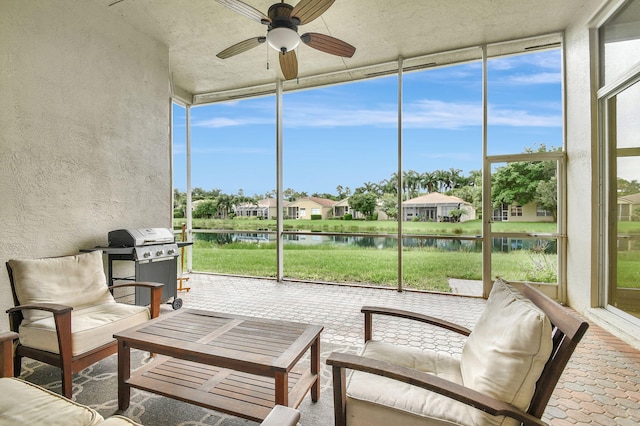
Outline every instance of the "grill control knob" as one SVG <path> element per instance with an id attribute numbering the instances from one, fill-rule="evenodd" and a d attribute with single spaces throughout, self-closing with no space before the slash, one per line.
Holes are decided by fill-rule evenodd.
<path id="1" fill-rule="evenodd" d="M 144 258 L 147 258 L 151 256 L 151 252 L 147 251 L 148 252 L 144 252 L 143 255 Z"/>
<path id="2" fill-rule="evenodd" d="M 167 254 L 171 255 L 175 253 L 175 250 L 172 248 L 168 250 L 167 253 Z"/>
<path id="3" fill-rule="evenodd" d="M 162 256 L 164 254 L 164 250 L 159 250 L 156 252 L 156 256 Z"/>

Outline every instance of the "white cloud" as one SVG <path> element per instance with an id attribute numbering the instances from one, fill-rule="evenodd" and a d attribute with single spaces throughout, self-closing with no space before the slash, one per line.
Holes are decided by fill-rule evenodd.
<path id="1" fill-rule="evenodd" d="M 395 105 L 380 105 L 375 108 L 367 108 L 345 105 L 340 106 L 304 103 L 285 105 L 284 126 L 291 128 L 316 127 L 314 128 L 367 126 L 376 127 L 396 127 L 398 114 Z M 405 105 L 403 113 L 404 128 L 462 129 L 471 126 L 480 126 L 482 121 L 482 106 L 476 102 L 447 102 L 439 100 L 424 99 Z M 489 106 L 489 124 L 518 127 L 525 126 L 557 127 L 561 126 L 562 121 L 561 113 L 538 113 L 532 108 L 505 108 L 498 106 Z M 219 128 L 223 127 L 274 124 L 273 117 L 260 114 L 255 116 L 219 117 L 195 121 L 193 125 L 197 127 Z"/>
<path id="2" fill-rule="evenodd" d="M 195 127 L 218 128 L 227 127 L 252 125 L 273 124 L 273 119 L 257 116 L 246 116 L 238 118 L 219 117 L 203 120 L 194 120 L 192 125 Z"/>
<path id="3" fill-rule="evenodd" d="M 561 72 L 545 72 L 543 73 L 539 73 L 524 75 L 514 75 L 504 80 L 505 83 L 533 85 L 534 84 L 559 84 L 561 81 Z"/>

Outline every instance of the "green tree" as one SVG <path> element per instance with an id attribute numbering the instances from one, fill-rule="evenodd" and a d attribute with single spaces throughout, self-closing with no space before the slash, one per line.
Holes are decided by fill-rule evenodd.
<path id="1" fill-rule="evenodd" d="M 540 181 L 537 186 L 535 196 L 534 198 L 538 205 L 546 210 L 551 212 L 555 222 L 557 219 L 557 179 L 555 175 L 547 181 Z"/>
<path id="2" fill-rule="evenodd" d="M 444 192 L 450 185 L 450 173 L 445 170 L 437 170 L 433 172 L 433 177 L 436 183 L 437 188 L 438 192 Z"/>
<path id="3" fill-rule="evenodd" d="M 419 176 L 421 188 L 425 190 L 429 193 L 433 192 L 437 185 L 437 180 L 433 172 L 424 172 Z"/>
<path id="4" fill-rule="evenodd" d="M 225 194 L 221 194 L 215 199 L 216 212 L 221 212 L 225 219 L 231 211 L 235 202 L 235 197 L 231 195 Z"/>
<path id="5" fill-rule="evenodd" d="M 396 220 L 398 215 L 398 207 L 397 196 L 398 195 L 394 194 L 387 193 L 382 196 L 382 211 L 391 219 Z"/>
<path id="6" fill-rule="evenodd" d="M 466 179 L 462 175 L 462 170 L 453 168 L 450 168 L 448 174 L 449 172 L 448 183 L 448 188 L 450 189 L 459 188 L 466 183 Z"/>
<path id="7" fill-rule="evenodd" d="M 207 196 L 207 191 L 199 187 L 196 187 L 192 189 L 192 199 L 195 200 L 201 200 L 206 198 Z"/>
<path id="8" fill-rule="evenodd" d="M 194 218 L 211 218 L 216 215 L 217 209 L 216 202 L 213 200 L 203 200 L 198 203 L 192 213 Z"/>
<path id="9" fill-rule="evenodd" d="M 640 193 L 640 183 L 636 180 L 627 181 L 627 180 L 617 177 L 617 197 Z"/>
<path id="10" fill-rule="evenodd" d="M 364 193 L 356 193 L 349 198 L 349 204 L 350 208 L 361 213 L 366 217 L 369 218 L 373 215 L 377 202 L 377 196 L 373 193 Z"/>
<path id="11" fill-rule="evenodd" d="M 509 205 L 515 202 L 521 205 L 534 202 L 553 212 L 557 211 L 557 185 L 552 185 L 550 181 L 556 182 L 556 162 L 552 160 L 544 161 L 520 161 L 509 163 L 505 166 L 498 168 L 492 177 L 492 202 L 495 207 L 505 204 Z M 546 145 L 541 145 L 537 152 L 547 152 Z M 539 193 L 537 189 L 540 183 L 544 183 Z M 529 153 L 534 152 L 528 148 L 525 152 Z"/>

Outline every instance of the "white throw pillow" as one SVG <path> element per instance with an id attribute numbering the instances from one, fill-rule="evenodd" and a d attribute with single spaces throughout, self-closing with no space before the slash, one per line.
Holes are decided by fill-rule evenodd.
<path id="1" fill-rule="evenodd" d="M 487 301 L 486 308 L 475 326 L 464 347 L 461 358 L 461 373 L 464 385 L 482 393 L 512 404 L 523 410 L 527 410 L 535 390 L 535 386 L 552 351 L 552 327 L 549 319 L 537 306 L 516 289 L 502 280 L 497 278 Z M 495 418 L 495 424 L 502 424 L 503 418 Z"/>

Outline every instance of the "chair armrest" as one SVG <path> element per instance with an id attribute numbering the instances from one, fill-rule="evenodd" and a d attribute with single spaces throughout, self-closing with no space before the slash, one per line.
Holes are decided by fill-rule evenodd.
<path id="1" fill-rule="evenodd" d="M 13 367 L 13 341 L 18 338 L 18 334 L 14 332 L 2 332 L 0 335 L 0 377 L 12 377 L 14 372 Z"/>
<path id="2" fill-rule="evenodd" d="M 372 318 L 373 314 L 385 315 L 408 319 L 425 323 L 443 328 L 466 336 L 470 335 L 471 331 L 465 327 L 434 317 L 413 312 L 391 308 L 379 307 L 365 306 L 360 310 L 365 316 L 365 342 L 371 340 L 372 336 Z"/>
<path id="3" fill-rule="evenodd" d="M 150 315 L 152 319 L 158 317 L 160 313 L 160 307 L 162 296 L 162 292 L 164 284 L 155 282 L 123 282 L 125 283 L 116 284 L 109 287 L 110 291 L 116 288 L 128 287 L 132 286 L 137 287 L 145 287 L 150 289 Z"/>
<path id="4" fill-rule="evenodd" d="M 287 407 L 280 405 L 276 405 L 267 416 L 259 426 L 295 426 L 300 418 L 300 412 L 293 408 Z"/>
<path id="5" fill-rule="evenodd" d="M 6 332 L 1 332 L 0 335 L 0 345 L 4 345 L 8 343 L 5 342 L 12 342 L 19 337 L 18 333 L 10 331 Z"/>
<path id="6" fill-rule="evenodd" d="M 74 309 L 73 307 L 65 305 L 49 303 L 36 303 L 38 304 L 23 305 L 19 305 L 9 309 L 6 312 L 9 314 L 25 310 L 30 309 L 40 310 L 50 312 L 56 315 L 68 312 Z"/>
<path id="7" fill-rule="evenodd" d="M 151 282 L 121 282 L 123 283 L 116 284 L 109 286 L 109 289 L 113 289 L 117 288 L 133 286 L 140 287 L 155 288 L 160 287 L 160 288 L 164 286 L 164 284 L 163 283 Z"/>
<path id="8" fill-rule="evenodd" d="M 344 369 L 356 370 L 389 378 L 420 387 L 453 399 L 481 410 L 495 416 L 505 416 L 513 418 L 521 422 L 525 425 L 532 425 L 541 426 L 546 424 L 539 419 L 521 410 L 514 406 L 458 384 L 434 375 L 384 361 L 359 356 L 351 354 L 332 352 L 325 363 L 333 367 L 334 387 L 334 396 L 336 407 L 336 417 L 339 413 L 337 405 L 344 404 L 346 397 L 346 383 L 344 379 Z M 340 412 L 345 412 L 343 408 Z"/>

